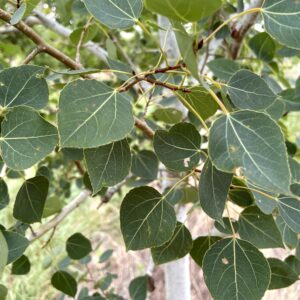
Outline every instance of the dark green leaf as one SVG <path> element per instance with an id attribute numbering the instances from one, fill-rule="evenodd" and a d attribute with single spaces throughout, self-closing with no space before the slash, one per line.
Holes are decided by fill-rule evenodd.
<path id="1" fill-rule="evenodd" d="M 23 255 L 20 258 L 13 262 L 12 267 L 12 274 L 15 275 L 25 275 L 29 273 L 31 268 L 31 265 L 29 260 L 27 256 Z"/>
<path id="2" fill-rule="evenodd" d="M 146 150 L 142 150 L 133 156 L 132 161 L 132 165 L 131 172 L 135 175 L 139 177 L 147 179 L 152 180 L 157 178 L 158 169 L 158 165 L 159 163 L 157 158 L 155 154 L 151 151 Z"/>
<path id="3" fill-rule="evenodd" d="M 212 15 L 215 11 L 219 9 L 222 4 L 222 0 L 213 0 L 209 1 L 201 0 L 174 0 L 170 1 L 150 0 L 145 0 L 145 6 L 150 10 L 154 12 L 168 17 L 175 20 L 183 22 L 191 22 L 198 21 L 201 19 Z"/>
<path id="4" fill-rule="evenodd" d="M 84 150 L 84 155 L 89 175 L 93 189 L 93 193 L 96 194 L 105 186 L 112 186 L 122 181 L 129 173 L 131 165 L 131 156 L 130 149 L 128 143 L 126 139 L 122 140 L 123 141 L 114 142 L 111 144 L 92 149 L 88 149 Z"/>
<path id="5" fill-rule="evenodd" d="M 300 41 L 297 37 L 299 36 L 300 32 L 300 24 L 299 20 L 300 12 L 300 2 L 293 0 L 284 0 L 280 1 L 276 0 L 268 0 L 264 1 L 262 13 L 264 19 L 265 27 L 266 31 L 280 43 L 291 48 L 300 49 Z"/>
<path id="6" fill-rule="evenodd" d="M 153 112 L 153 116 L 156 120 L 169 124 L 174 124 L 179 123 L 182 119 L 183 115 L 182 112 L 174 108 L 158 108 Z"/>
<path id="7" fill-rule="evenodd" d="M 14 261 L 21 257 L 29 245 L 29 241 L 23 236 L 15 232 L 11 231 L 4 231 L 2 232 L 5 238 L 8 248 L 8 255 L 7 264 L 9 264 Z"/>
<path id="8" fill-rule="evenodd" d="M 260 110 L 265 109 L 271 106 L 275 101 L 277 96 L 273 92 L 269 87 L 267 83 L 260 77 L 254 73 L 247 70 L 238 70 L 230 79 L 230 80 L 226 86 L 230 96 L 233 103 L 237 108 L 244 109 Z"/>
<path id="9" fill-rule="evenodd" d="M 161 194 L 151 187 L 140 187 L 132 190 L 127 194 L 122 203 L 120 213 L 121 229 L 127 250 L 136 250 L 160 246 L 171 239 L 176 226 L 176 217 L 174 209 L 165 199 Z"/>
<path id="10" fill-rule="evenodd" d="M 203 259 L 206 253 L 214 243 L 221 239 L 221 237 L 213 236 L 201 236 L 199 237 L 193 241 L 193 246 L 190 252 L 190 254 L 194 261 L 201 267 L 202 267 Z"/>
<path id="11" fill-rule="evenodd" d="M 169 132 L 161 130 L 156 131 L 154 139 L 154 148 L 157 155 L 160 161 L 169 169 L 175 171 L 187 171 L 197 166 L 199 162 L 200 154 L 201 136 L 193 125 L 188 123 L 180 123 L 173 126 L 169 131 Z"/>
<path id="12" fill-rule="evenodd" d="M 118 60 L 113 60 L 109 58 L 107 58 L 108 64 L 110 68 L 111 69 L 115 71 L 121 71 L 119 72 L 114 72 L 114 73 L 120 80 L 125 81 L 126 81 L 132 77 L 133 73 L 133 72 L 130 66 Z"/>
<path id="13" fill-rule="evenodd" d="M 233 175 L 228 173 L 225 173 L 216 169 L 211 163 L 210 159 L 207 159 L 202 171 L 199 184 L 199 198 L 201 206 L 204 212 L 213 219 L 214 219 L 223 224 L 222 217 L 225 206 L 226 201 L 231 183 Z"/>
<path id="14" fill-rule="evenodd" d="M 213 72 L 215 76 L 219 78 L 220 80 L 227 81 L 231 78 L 232 75 L 238 71 L 239 71 L 240 67 L 235 61 L 229 59 L 221 58 L 220 58 L 210 61 L 207 65 L 212 72 Z"/>
<path id="15" fill-rule="evenodd" d="M 44 72 L 45 68 L 37 66 L 29 65 L 23 65 L 23 66 L 6 69 L 0 72 L 0 105 L 5 108 L 8 107 L 22 106 L 23 105 L 37 109 L 41 109 L 47 105 L 49 95 L 47 83 L 43 77 Z"/>
<path id="16" fill-rule="evenodd" d="M 165 190 L 166 198 L 165 200 L 169 202 L 173 206 L 177 204 L 181 201 L 183 200 L 186 195 L 186 194 L 183 190 L 179 189 L 174 189 L 168 188 Z"/>
<path id="17" fill-rule="evenodd" d="M 51 279 L 51 284 L 58 290 L 62 292 L 67 295 L 72 296 L 70 297 L 75 297 L 75 296 L 77 292 L 77 285 L 76 281 L 73 276 L 72 276 L 68 273 L 64 271 L 56 271 L 58 272 L 54 273 Z"/>
<path id="18" fill-rule="evenodd" d="M 207 286 L 212 295 L 215 300 L 235 299 L 260 300 L 263 296 L 269 285 L 270 279 L 270 269 L 267 261 L 261 252 L 251 244 L 243 240 L 231 239 L 224 239 L 217 242 L 209 249 L 204 258 L 203 265 L 204 278 Z"/>
<path id="19" fill-rule="evenodd" d="M 300 233 L 300 203 L 299 199 L 285 196 L 281 196 L 278 200 L 278 206 L 279 212 L 281 216 L 287 224 L 294 232 L 299 233 Z"/>
<path id="20" fill-rule="evenodd" d="M 288 246 L 291 249 L 295 248 L 297 246 L 298 242 L 298 237 L 297 233 L 296 233 L 289 228 L 287 224 L 284 220 L 279 214 L 276 219 L 276 224 L 281 234 L 284 244 Z"/>
<path id="21" fill-rule="evenodd" d="M 14 206 L 13 214 L 16 219 L 22 221 L 20 222 L 31 224 L 36 222 L 40 222 L 42 217 L 45 204 L 48 192 L 49 184 L 48 179 L 43 176 L 38 176 L 25 181 L 22 186 L 18 192 Z"/>
<path id="22" fill-rule="evenodd" d="M 235 177 L 234 176 L 232 183 L 232 187 L 229 191 L 229 197 L 232 202 L 242 207 L 246 207 L 252 205 L 254 201 L 253 195 L 252 194 L 250 190 L 248 189 L 246 184 L 241 180 Z"/>
<path id="23" fill-rule="evenodd" d="M 0 180 L 0 210 L 4 209 L 9 203 L 10 199 L 9 197 L 7 184 L 5 182 L 1 177 Z"/>
<path id="24" fill-rule="evenodd" d="M 255 246 L 259 248 L 273 248 L 284 247 L 282 241 L 281 235 L 276 225 L 272 215 L 268 215 L 264 214 L 260 211 L 258 207 L 252 206 L 247 208 L 240 214 L 239 221 L 239 234 L 241 238 L 250 242 Z"/>
<path id="25" fill-rule="evenodd" d="M 146 300 L 147 296 L 148 278 L 148 276 L 141 276 L 134 279 L 130 282 L 129 289 L 129 293 L 132 300 Z"/>
<path id="26" fill-rule="evenodd" d="M 132 107 L 129 101 L 126 97 L 110 87 L 100 82 L 93 80 L 77 80 L 67 85 L 61 93 L 59 105 L 58 121 L 58 125 L 60 137 L 60 142 L 62 147 L 86 148 L 93 148 L 108 144 L 125 138 L 133 128 L 134 122 L 132 112 Z"/>
<path id="27" fill-rule="evenodd" d="M 68 256 L 72 259 L 78 260 L 81 259 L 89 254 L 92 250 L 92 246 L 90 240 L 88 239 L 80 233 L 76 233 L 71 236 L 68 239 L 66 243 L 66 250 L 68 254 Z"/>
<path id="28" fill-rule="evenodd" d="M 294 111 L 299 111 L 300 109 L 300 95 L 296 94 L 295 89 L 288 89 L 283 91 L 278 94 L 280 101 L 282 101 L 284 103 L 285 107 L 285 111 L 289 111 L 287 112 Z"/>
<path id="29" fill-rule="evenodd" d="M 287 287 L 291 285 L 296 281 L 298 280 L 298 277 L 296 273 L 284 262 L 278 259 L 273 258 L 269 258 L 268 261 L 269 264 L 271 269 L 271 281 L 269 287 L 270 290 L 274 289 L 278 289 Z"/>
<path id="30" fill-rule="evenodd" d="M 57 129 L 51 124 L 46 121 L 35 111 L 27 107 L 17 107 L 9 111 L 1 125 L 1 143 L 0 143 L 2 158 L 9 168 L 16 170 L 23 170 L 32 166 L 51 153 L 58 142 Z"/>
<path id="31" fill-rule="evenodd" d="M 251 49 L 258 58 L 264 61 L 269 62 L 274 58 L 276 46 L 275 43 L 268 33 L 264 32 L 262 32 L 257 34 L 252 38 L 250 39 L 249 44 L 249 45 Z"/>
<path id="32" fill-rule="evenodd" d="M 229 219 L 228 217 L 224 217 L 222 220 L 222 224 L 217 221 L 216 220 L 214 224 L 216 229 L 220 232 L 229 235 L 227 234 L 232 235 L 233 233 L 233 231 L 236 233 L 239 231 L 239 224 L 238 222 L 233 220 L 234 219 Z M 233 227 L 233 229 L 232 231 L 232 228 Z"/>
<path id="33" fill-rule="evenodd" d="M 282 132 L 276 123 L 269 117 L 263 113 L 255 112 L 246 110 L 232 113 L 221 117 L 215 122 L 210 130 L 209 141 L 209 155 L 216 168 L 225 172 L 233 172 L 239 169 L 249 182 L 273 192 L 284 193 L 289 193 L 290 179 L 290 174 L 286 149 Z"/>
<path id="34" fill-rule="evenodd" d="M 122 29 L 132 27 L 140 16 L 142 11 L 143 5 L 141 0 L 102 0 L 100 6 L 98 0 L 83 0 L 84 3 L 89 12 L 94 16 L 96 20 L 113 29 Z"/>
<path id="35" fill-rule="evenodd" d="M 300 260 L 298 260 L 295 256 L 291 255 L 287 257 L 284 262 L 299 276 L 300 274 Z"/>
<path id="36" fill-rule="evenodd" d="M 192 114 L 196 116 L 200 116 L 204 121 L 215 114 L 218 108 L 218 106 L 214 99 L 212 97 L 202 86 L 191 87 L 191 92 L 189 93 L 182 93 L 184 92 L 178 93 L 182 96 L 180 98 L 182 103 L 187 107 Z"/>
<path id="37" fill-rule="evenodd" d="M 173 235 L 169 241 L 163 245 L 159 247 L 153 248 L 151 249 L 151 253 L 153 260 L 156 265 L 163 264 L 175 260 L 179 259 L 183 257 L 189 253 L 193 245 L 193 241 L 190 233 L 188 229 L 181 223 L 178 221 Z"/>

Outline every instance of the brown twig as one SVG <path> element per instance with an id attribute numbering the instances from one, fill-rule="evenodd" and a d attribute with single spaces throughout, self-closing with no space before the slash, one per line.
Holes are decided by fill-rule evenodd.
<path id="1" fill-rule="evenodd" d="M 43 52 L 43 51 L 40 47 L 36 47 L 25 59 L 23 63 L 23 64 L 27 64 L 31 62 L 39 53 Z"/>
<path id="2" fill-rule="evenodd" d="M 155 133 L 146 123 L 146 122 L 139 120 L 141 119 L 136 118 L 135 121 L 135 126 L 140 129 L 140 130 L 144 132 L 143 133 L 151 139 L 153 139 L 155 134 Z"/>
<path id="3" fill-rule="evenodd" d="M 83 31 L 81 33 L 79 41 L 77 45 L 76 52 L 76 62 L 77 64 L 81 64 L 80 57 L 81 59 L 80 55 L 80 51 L 82 46 L 84 42 L 84 39 L 88 31 L 88 29 L 93 19 L 93 17 L 90 17 L 88 21 L 84 27 Z"/>

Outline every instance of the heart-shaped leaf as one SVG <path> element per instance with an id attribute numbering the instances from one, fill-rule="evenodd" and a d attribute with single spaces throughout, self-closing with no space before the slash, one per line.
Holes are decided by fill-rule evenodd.
<path id="1" fill-rule="evenodd" d="M 72 296 L 70 297 L 75 297 L 75 296 L 77 292 L 77 283 L 73 276 L 68 273 L 64 271 L 56 271 L 58 272 L 54 273 L 51 279 L 51 284 L 58 290 L 62 292 L 67 295 Z"/>
<path id="2" fill-rule="evenodd" d="M 23 170 L 32 166 L 51 153 L 58 142 L 57 129 L 51 124 L 46 121 L 35 111 L 27 107 L 17 107 L 9 111 L 1 125 L 1 136 L 0 143 L 2 158 L 9 168 L 16 170 Z"/>
<path id="3" fill-rule="evenodd" d="M 127 194 L 122 203 L 120 213 L 121 230 L 126 246 L 127 250 L 138 250 L 147 248 L 160 246 L 170 240 L 174 232 L 176 225 L 176 217 L 174 208 L 165 200 L 165 196 L 163 196 L 153 188 L 149 187 L 140 187 L 132 190 Z"/>
<path id="4" fill-rule="evenodd" d="M 257 187 L 261 187 L 266 190 L 286 194 L 290 194 L 290 173 L 286 148 L 282 132 L 276 123 L 270 117 L 263 113 L 244 110 L 236 112 L 220 117 L 213 125 L 210 131 L 209 140 L 209 155 L 216 168 L 225 172 L 235 172 L 238 168 L 250 183 L 254 183 Z"/>
<path id="5" fill-rule="evenodd" d="M 235 106 L 241 109 L 245 109 L 260 110 L 265 109 L 272 105 L 275 101 L 277 96 L 273 92 L 262 78 L 255 74 L 247 70 L 239 70 L 231 77 L 227 85 L 227 89 L 230 95 L 231 99 Z"/>
<path id="6" fill-rule="evenodd" d="M 6 69 L 0 72 L 0 105 L 5 108 L 5 107 L 26 106 L 38 109 L 45 107 L 48 101 L 49 94 L 48 87 L 46 81 L 43 77 L 44 72 L 45 68 L 37 66 L 29 65 L 23 65 L 23 66 Z"/>
<path id="7" fill-rule="evenodd" d="M 255 246 L 259 248 L 271 248 L 284 247 L 282 241 L 281 235 L 276 225 L 272 215 L 268 215 L 264 214 L 260 211 L 258 207 L 252 206 L 247 208 L 240 214 L 239 223 L 239 234 L 241 238 L 250 242 Z"/>
<path id="8" fill-rule="evenodd" d="M 158 0 L 145 0 L 145 6 L 150 10 L 154 12 L 168 17 L 175 20 L 183 22 L 193 22 L 198 21 L 201 19 L 209 16 L 217 10 L 219 9 L 222 4 L 222 0 L 213 0 L 209 1 L 203 0 L 168 0 L 164 1 Z"/>
<path id="9" fill-rule="evenodd" d="M 280 43 L 291 48 L 300 49 L 300 39 L 298 38 L 300 34 L 300 2 L 296 0 L 283 0 L 279 1 L 275 0 L 265 0 L 263 6 L 262 13 L 265 25 L 266 31 Z"/>
<path id="10" fill-rule="evenodd" d="M 58 122 L 58 126 L 61 146 L 64 148 L 70 147 L 79 148 L 93 148 L 105 145 L 125 138 L 130 132 L 134 125 L 134 121 L 132 111 L 132 107 L 128 98 L 118 92 L 110 87 L 102 83 L 95 80 L 77 80 L 67 85 L 61 93 L 59 105 Z"/>
<path id="11" fill-rule="evenodd" d="M 209 159 L 207 159 L 202 171 L 199 184 L 199 196 L 201 207 L 206 214 L 212 218 L 223 224 L 222 217 L 225 206 L 226 201 L 231 183 L 233 175 L 231 174 L 220 171 L 214 167 Z"/>
<path id="12" fill-rule="evenodd" d="M 192 247 L 193 241 L 190 233 L 188 229 L 181 223 L 178 221 L 173 235 L 169 241 L 163 245 L 159 247 L 153 248 L 151 249 L 151 253 L 153 260 L 156 265 L 163 264 L 183 257 L 188 254 Z"/>
<path id="13" fill-rule="evenodd" d="M 131 27 L 135 24 L 137 20 L 140 16 L 143 8 L 143 4 L 141 0 L 102 0 L 100 4 L 98 0 L 83 0 L 84 3 L 89 12 L 94 16 L 96 20 L 113 29 L 123 29 Z"/>
<path id="14" fill-rule="evenodd" d="M 208 288 L 215 300 L 219 300 L 232 299 L 236 300 L 243 299 L 260 300 L 263 296 L 269 285 L 270 281 L 270 269 L 267 261 L 261 252 L 251 244 L 245 241 L 236 239 L 224 239 L 217 242 L 209 249 L 204 258 L 203 265 L 204 278 Z"/>
<path id="15" fill-rule="evenodd" d="M 200 158 L 200 153 L 201 137 L 196 128 L 192 124 L 186 123 L 180 123 L 173 126 L 169 131 L 169 132 L 161 130 L 156 131 L 154 139 L 154 147 L 156 154 L 161 162 L 169 169 L 175 171 L 186 171 L 190 170 L 195 167 L 198 163 Z"/>
<path id="16" fill-rule="evenodd" d="M 32 178 L 25 181 L 22 186 L 18 192 L 14 206 L 13 214 L 16 219 L 21 221 L 21 222 L 30 224 L 41 221 L 46 200 L 48 192 L 49 184 L 48 179 L 43 176 L 38 176 L 33 178 Z"/>
<path id="17" fill-rule="evenodd" d="M 80 233 L 76 233 L 71 236 L 68 239 L 66 243 L 66 250 L 68 254 L 68 256 L 72 259 L 78 260 L 83 258 L 89 254 L 92 250 L 92 246 L 90 240 L 88 239 Z"/>
<path id="18" fill-rule="evenodd" d="M 131 158 L 130 149 L 128 143 L 126 139 L 116 142 L 111 143 L 111 144 L 92 149 L 88 149 L 84 150 L 84 154 L 87 168 L 93 189 L 93 193 L 95 194 L 101 190 L 105 186 L 112 186 L 120 182 L 129 174 L 131 163 Z"/>

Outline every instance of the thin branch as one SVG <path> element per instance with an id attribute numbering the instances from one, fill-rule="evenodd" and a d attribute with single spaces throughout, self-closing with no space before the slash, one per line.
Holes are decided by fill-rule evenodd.
<path id="1" fill-rule="evenodd" d="M 37 47 L 25 58 L 25 59 L 23 63 L 24 64 L 28 64 L 40 53 L 44 51 L 41 48 Z"/>
<path id="2" fill-rule="evenodd" d="M 87 23 L 84 27 L 83 31 L 81 32 L 80 39 L 77 45 L 76 54 L 76 62 L 79 64 L 81 64 L 80 59 L 80 51 L 82 46 L 84 42 L 84 39 L 88 31 L 88 29 L 93 19 L 93 17 L 89 18 L 89 19 Z"/>
<path id="3" fill-rule="evenodd" d="M 38 47 L 51 56 L 64 64 L 69 67 L 73 69 L 80 69 L 81 65 L 77 64 L 76 62 L 59 50 L 46 43 L 33 29 L 28 26 L 25 22 L 22 21 L 17 24 L 13 26 L 18 29 L 20 31 L 36 44 Z M 8 23 L 10 23 L 11 17 L 11 15 L 7 12 L 1 9 L 0 10 L 0 19 Z"/>
<path id="4" fill-rule="evenodd" d="M 62 209 L 63 210 L 50 221 L 44 225 L 41 229 L 30 237 L 28 240 L 32 242 L 38 239 L 47 233 L 51 230 L 56 227 L 72 212 L 81 204 L 87 200 L 91 194 L 91 192 L 86 190 L 83 190 L 78 196 Z"/>
<path id="5" fill-rule="evenodd" d="M 260 12 L 257 12 L 252 14 L 246 15 L 242 18 L 236 22 L 236 23 L 233 27 L 232 33 L 232 37 L 234 40 L 231 47 L 230 52 L 233 59 L 237 58 L 244 38 L 249 29 L 253 26 L 256 20 L 259 13 Z M 263 0 L 253 0 L 249 8 L 250 9 L 261 7 L 263 3 Z"/>
<path id="6" fill-rule="evenodd" d="M 144 132 L 143 133 L 151 139 L 153 139 L 155 134 L 155 133 L 146 123 L 146 122 L 139 120 L 141 119 L 135 118 L 135 126 L 140 129 L 140 130 Z"/>

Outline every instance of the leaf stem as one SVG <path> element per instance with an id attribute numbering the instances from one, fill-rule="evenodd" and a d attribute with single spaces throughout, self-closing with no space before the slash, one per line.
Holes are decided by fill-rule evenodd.
<path id="1" fill-rule="evenodd" d="M 225 205 L 228 216 L 229 221 L 233 236 L 234 240 L 236 237 L 236 233 L 233 226 L 230 215 L 230 212 L 227 204 Z"/>
<path id="2" fill-rule="evenodd" d="M 261 7 L 257 7 L 255 8 L 254 8 L 247 10 L 235 15 L 227 20 L 223 23 L 217 28 L 204 40 L 204 44 L 205 44 L 211 40 L 216 34 L 217 33 L 224 27 L 230 23 L 234 20 L 243 16 L 247 14 L 256 13 L 263 11 Z"/>

